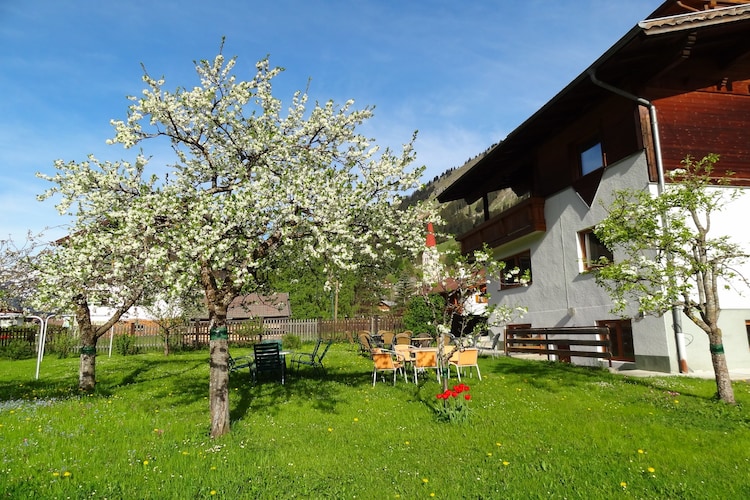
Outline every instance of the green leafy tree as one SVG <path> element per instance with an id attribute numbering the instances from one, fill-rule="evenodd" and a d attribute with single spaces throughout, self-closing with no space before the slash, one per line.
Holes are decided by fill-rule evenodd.
<path id="1" fill-rule="evenodd" d="M 422 170 L 408 168 L 414 159 L 413 136 L 400 154 L 380 150 L 356 130 L 372 116 L 372 108 L 354 109 L 352 100 L 340 106 L 331 101 L 309 107 L 307 93 L 296 92 L 286 113 L 272 91 L 272 82 L 282 69 L 271 67 L 267 58 L 257 63 L 255 76 L 242 82 L 234 74 L 236 61 L 220 54 L 211 61 L 196 62 L 199 85 L 168 91 L 163 80 L 144 75 L 145 88 L 139 97 L 132 97 L 127 119 L 113 122 L 117 136 L 111 141 L 129 148 L 153 140 L 167 140 L 178 158 L 160 184 L 144 192 L 133 217 L 158 230 L 151 244 L 162 250 L 161 284 L 178 296 L 197 281 L 205 293 L 211 331 L 209 396 L 212 438 L 229 432 L 228 351 L 226 313 L 231 300 L 243 293 L 267 291 L 271 272 L 282 265 L 302 267 L 324 260 L 327 275 L 335 278 L 339 270 L 352 271 L 360 266 L 388 262 L 400 252 L 418 253 L 422 237 L 414 231 L 426 215 L 420 206 L 398 209 L 403 194 L 417 187 Z"/>
<path id="2" fill-rule="evenodd" d="M 615 255 L 615 262 L 606 262 L 596 273 L 597 282 L 607 290 L 614 302 L 614 312 L 625 316 L 633 306 L 643 314 L 661 315 L 676 306 L 708 336 L 719 399 L 732 404 L 735 400 L 723 347 L 722 332 L 718 324 L 720 315 L 719 288 L 745 279 L 735 271 L 747 258 L 747 252 L 725 236 L 709 237 L 712 215 L 741 194 L 737 189 L 715 188 L 729 182 L 727 176 L 717 176 L 715 171 L 718 155 L 710 154 L 698 161 L 689 156 L 682 161 L 683 167 L 670 172 L 671 180 L 662 194 L 655 196 L 644 190 L 623 190 L 615 192 L 607 217 L 596 226 L 595 234 Z"/>

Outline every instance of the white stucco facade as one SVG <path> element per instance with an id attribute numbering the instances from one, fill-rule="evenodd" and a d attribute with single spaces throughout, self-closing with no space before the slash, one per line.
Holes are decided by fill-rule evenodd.
<path id="1" fill-rule="evenodd" d="M 612 191 L 627 188 L 656 190 L 648 180 L 645 153 L 638 153 L 607 167 L 590 208 L 571 187 L 546 198 L 545 205 L 546 232 L 526 237 L 494 249 L 495 258 L 501 259 L 528 250 L 531 256 L 532 282 L 529 286 L 502 290 L 491 284 L 491 302 L 508 305 L 528 307 L 528 313 L 517 322 L 537 327 L 594 326 L 598 320 L 621 319 L 610 312 L 612 303 L 605 290 L 597 285 L 593 276 L 584 272 L 578 233 L 594 226 L 606 216 L 605 207 L 610 204 Z M 630 313 L 636 367 L 667 372 L 679 372 L 671 314 L 660 317 L 640 317 L 634 309 Z M 722 291 L 721 301 L 722 313 L 720 322 L 724 335 L 724 346 L 729 368 L 750 368 L 750 350 L 745 322 L 750 320 L 750 294 L 740 295 L 736 290 Z M 742 230 L 744 220 L 750 212 L 750 194 L 746 194 L 715 215 L 710 235 L 729 234 L 735 242 L 750 250 L 750 234 Z M 682 328 L 685 333 L 687 363 L 690 370 L 712 370 L 707 336 L 683 315 Z M 580 358 L 575 362 L 590 363 L 597 362 Z M 749 266 L 744 275 L 750 277 Z"/>

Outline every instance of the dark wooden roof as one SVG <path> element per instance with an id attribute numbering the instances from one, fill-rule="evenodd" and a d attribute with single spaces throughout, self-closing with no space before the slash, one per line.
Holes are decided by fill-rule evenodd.
<path id="1" fill-rule="evenodd" d="M 289 302 L 289 294 L 282 292 L 266 295 L 261 295 L 254 293 L 237 297 L 230 304 L 227 311 L 227 319 L 232 320 L 241 320 L 255 318 L 287 318 L 291 316 L 291 310 Z M 198 318 L 203 319 L 208 318 L 208 312 L 204 310 Z"/>
<path id="2" fill-rule="evenodd" d="M 440 202 L 462 199 L 472 203 L 490 191 L 529 184 L 533 159 L 530 154 L 539 143 L 591 109 L 598 103 L 613 95 L 591 81 L 590 72 L 603 82 L 637 95 L 645 85 L 682 61 L 688 49 L 692 60 L 704 58 L 730 72 L 731 64 L 741 58 L 750 56 L 750 2 L 720 2 L 734 5 L 726 8 L 694 11 L 678 5 L 698 6 L 712 2 L 664 2 L 649 18 L 635 26 L 588 68 L 540 109 L 489 151 L 438 196 Z M 726 74 L 730 80 L 736 75 Z M 670 14 L 680 10 L 675 16 Z"/>

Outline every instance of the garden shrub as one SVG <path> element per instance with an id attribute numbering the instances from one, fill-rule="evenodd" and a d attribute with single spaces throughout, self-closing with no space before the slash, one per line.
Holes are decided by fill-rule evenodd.
<path id="1" fill-rule="evenodd" d="M 409 330 L 417 334 L 427 333 L 434 337 L 437 333 L 436 328 L 436 322 L 442 321 L 444 312 L 446 305 L 445 300 L 440 294 L 431 294 L 427 296 L 416 296 L 411 299 L 407 305 L 403 315 L 403 321 L 404 329 Z"/>
<path id="2" fill-rule="evenodd" d="M 299 336 L 291 334 L 287 334 L 282 337 L 282 344 L 285 350 L 296 350 L 301 348 L 302 344 L 301 338 Z"/>
<path id="3" fill-rule="evenodd" d="M 135 335 L 129 334 L 123 334 L 115 336 L 115 348 L 116 352 L 122 355 L 131 355 L 138 354 L 140 351 L 139 347 L 135 344 L 137 339 Z"/>
<path id="4" fill-rule="evenodd" d="M 60 359 L 66 358 L 78 352 L 78 348 L 79 342 L 77 337 L 68 329 L 60 327 L 54 331 L 48 332 L 49 341 L 46 345 L 46 349 L 49 353 L 54 354 Z"/>
<path id="5" fill-rule="evenodd" d="M 34 349 L 32 344 L 26 341 L 17 339 L 15 340 L 11 340 L 7 345 L 0 347 L 0 357 L 7 359 L 14 360 L 28 359 L 34 357 Z"/>

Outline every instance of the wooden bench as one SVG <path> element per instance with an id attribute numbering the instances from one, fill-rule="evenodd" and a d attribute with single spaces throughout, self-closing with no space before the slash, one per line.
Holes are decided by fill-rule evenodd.
<path id="1" fill-rule="evenodd" d="M 607 359 L 610 367 L 612 366 L 612 360 L 610 334 L 608 327 L 553 327 L 551 328 L 528 328 L 506 329 L 505 336 L 505 354 L 519 353 L 547 355 L 548 359 L 553 354 L 560 362 L 570 362 L 572 357 L 585 357 Z"/>

